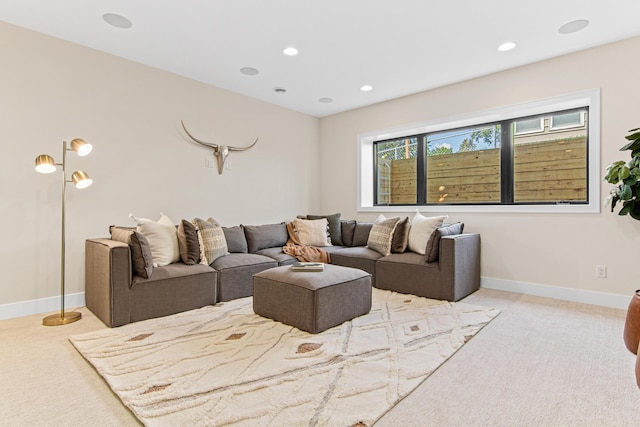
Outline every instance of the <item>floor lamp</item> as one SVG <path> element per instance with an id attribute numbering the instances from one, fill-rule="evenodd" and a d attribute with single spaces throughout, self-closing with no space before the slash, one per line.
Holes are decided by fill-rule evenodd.
<path id="1" fill-rule="evenodd" d="M 81 312 L 65 312 L 65 209 L 65 192 L 67 182 L 73 182 L 77 188 L 82 189 L 91 185 L 92 181 L 86 173 L 82 171 L 76 171 L 71 175 L 71 179 L 67 181 L 66 168 L 66 151 L 74 151 L 80 156 L 85 156 L 91 152 L 92 146 L 81 139 L 73 139 L 68 147 L 67 142 L 63 141 L 62 163 L 56 163 L 52 157 L 46 154 L 39 155 L 36 159 L 36 171 L 42 173 L 51 173 L 56 171 L 56 166 L 62 166 L 62 200 L 61 204 L 62 208 L 61 247 L 61 313 L 48 316 L 43 319 L 43 325 L 50 326 L 62 325 L 74 322 L 81 318 Z"/>

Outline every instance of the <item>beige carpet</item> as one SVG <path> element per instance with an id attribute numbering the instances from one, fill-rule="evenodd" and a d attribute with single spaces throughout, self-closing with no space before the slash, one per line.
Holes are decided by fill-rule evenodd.
<path id="1" fill-rule="evenodd" d="M 498 310 L 461 303 L 448 303 L 374 289 L 372 312 L 316 335 L 255 315 L 250 297 L 167 317 L 70 337 L 71 342 L 107 381 L 113 390 L 143 423 L 150 426 L 197 425 L 269 425 L 370 426 L 417 386 L 498 314 Z"/>

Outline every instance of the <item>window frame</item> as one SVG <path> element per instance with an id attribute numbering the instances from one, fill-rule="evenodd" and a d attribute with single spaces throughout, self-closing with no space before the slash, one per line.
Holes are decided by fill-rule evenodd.
<path id="1" fill-rule="evenodd" d="M 586 91 L 518 104 L 431 121 L 358 134 L 357 185 L 357 212 L 363 212 L 435 212 L 524 213 L 599 213 L 601 209 L 600 190 L 601 181 L 600 176 L 600 88 Z M 375 179 L 374 168 L 375 142 L 459 128 L 469 127 L 538 115 L 542 115 L 565 110 L 578 109 L 586 106 L 589 110 L 587 153 L 587 202 L 573 203 L 519 204 L 513 205 L 491 204 L 456 205 L 390 205 L 378 206 L 374 205 Z"/>

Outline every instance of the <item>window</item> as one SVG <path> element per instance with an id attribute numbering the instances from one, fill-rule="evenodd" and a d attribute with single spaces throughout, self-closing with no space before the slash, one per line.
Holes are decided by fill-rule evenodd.
<path id="1" fill-rule="evenodd" d="M 448 121 L 420 124 L 410 128 L 360 135 L 359 210 L 381 211 L 420 207 L 421 211 L 475 211 L 486 212 L 505 211 L 528 212 L 599 212 L 599 134 L 597 127 L 599 120 L 599 91 L 583 93 L 494 110 Z"/>
<path id="2" fill-rule="evenodd" d="M 518 135 L 532 133 L 540 132 L 544 131 L 544 121 L 542 117 L 538 118 L 534 118 L 515 121 L 514 125 L 515 129 L 515 134 Z"/>
<path id="3" fill-rule="evenodd" d="M 585 122 L 585 115 L 581 112 L 572 112 L 560 114 L 555 114 L 551 116 L 550 124 L 549 126 L 551 130 L 558 129 L 562 129 L 579 127 L 583 127 Z"/>

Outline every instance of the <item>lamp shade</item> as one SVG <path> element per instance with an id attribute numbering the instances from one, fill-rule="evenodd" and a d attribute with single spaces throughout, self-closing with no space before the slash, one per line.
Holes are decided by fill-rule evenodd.
<path id="1" fill-rule="evenodd" d="M 35 162 L 36 166 L 35 167 L 36 171 L 40 173 L 51 173 L 56 171 L 55 161 L 51 156 L 44 154 L 37 156 Z"/>
<path id="2" fill-rule="evenodd" d="M 71 149 L 76 152 L 79 156 L 85 156 L 91 152 L 92 150 L 92 145 L 81 139 L 77 138 L 71 141 L 70 146 L 71 144 Z"/>
<path id="3" fill-rule="evenodd" d="M 81 171 L 75 171 L 72 175 L 71 179 L 78 189 L 83 189 L 89 187 L 92 183 L 92 179 L 85 172 Z"/>

